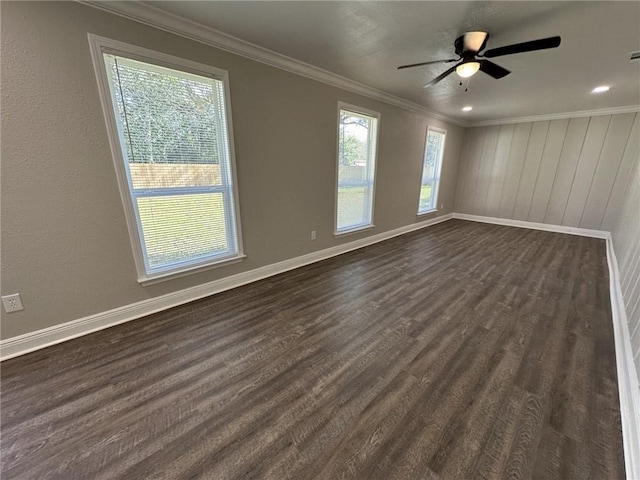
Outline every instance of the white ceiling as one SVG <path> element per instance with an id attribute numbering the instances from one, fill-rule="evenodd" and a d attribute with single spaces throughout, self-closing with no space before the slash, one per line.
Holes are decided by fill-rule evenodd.
<path id="1" fill-rule="evenodd" d="M 463 121 L 477 121 L 640 105 L 640 61 L 629 62 L 629 52 L 640 50 L 640 1 L 571 2 L 519 1 L 478 2 L 456 1 L 400 2 L 312 1 L 154 1 L 145 3 L 268 49 L 422 105 L 430 109 Z M 512 71 L 511 75 L 497 81 L 480 72 L 472 77 L 466 94 L 455 73 L 431 89 L 422 86 L 450 66 L 443 64 L 398 71 L 396 67 L 402 64 L 455 57 L 453 43 L 458 34 L 473 30 L 490 31 L 489 48 L 556 35 L 562 36 L 562 43 L 558 49 L 526 53 L 493 59 L 496 63 Z M 594 86 L 611 85 L 611 91 L 598 95 L 590 94 Z M 460 111 L 464 105 L 473 105 L 473 111 L 466 113 Z"/>

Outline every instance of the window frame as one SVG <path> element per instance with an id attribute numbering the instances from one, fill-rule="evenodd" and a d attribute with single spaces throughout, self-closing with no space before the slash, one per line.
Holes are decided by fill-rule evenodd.
<path id="1" fill-rule="evenodd" d="M 372 229 L 375 227 L 374 220 L 375 194 L 376 188 L 377 166 L 380 130 L 381 114 L 375 111 L 344 102 L 339 101 L 337 111 L 336 162 L 335 177 L 334 188 L 335 186 L 334 203 L 334 237 L 339 237 L 350 234 Z M 344 110 L 357 114 L 371 117 L 376 119 L 375 144 L 375 150 L 372 155 L 369 151 L 370 159 L 372 162 L 373 172 L 371 184 L 371 218 L 370 223 L 356 226 L 350 228 L 339 230 L 338 225 L 339 178 L 340 154 L 341 112 Z M 371 137 L 368 142 L 371 142 Z"/>
<path id="2" fill-rule="evenodd" d="M 424 143 L 423 154 L 421 158 L 421 166 L 419 190 L 417 215 L 419 216 L 437 212 L 438 198 L 440 188 L 441 174 L 442 166 L 444 162 L 444 157 L 447 135 L 447 130 L 442 128 L 428 125 L 426 131 L 424 138 Z M 428 138 L 430 130 L 444 135 L 440 155 L 437 161 L 436 169 L 436 176 L 432 178 L 434 185 L 432 195 L 433 200 L 431 208 L 421 211 L 420 206 L 420 192 L 423 186 L 424 171 L 428 145 Z"/>
<path id="3" fill-rule="evenodd" d="M 122 201 L 139 284 L 147 285 L 238 262 L 245 258 L 243 246 L 235 152 L 228 71 L 141 47 L 95 35 L 88 33 L 88 39 L 103 113 L 120 195 Z M 178 262 L 174 267 L 155 272 L 148 272 L 145 263 L 144 239 L 133 202 L 134 196 L 138 196 L 130 187 L 131 179 L 127 168 L 113 103 L 103 54 L 111 54 L 158 66 L 181 71 L 222 81 L 223 85 L 229 161 L 229 176 L 227 185 L 220 186 L 204 187 L 213 192 L 222 189 L 232 191 L 227 195 L 231 202 L 232 218 L 226 219 L 227 227 L 235 227 L 237 251 L 234 255 L 217 259 L 205 258 L 201 262 L 195 261 L 186 262 L 183 266 Z M 203 187 L 175 187 L 170 189 L 176 193 L 188 189 L 190 193 Z M 143 196 L 150 196 L 153 189 L 145 189 Z M 163 188 L 162 195 L 170 194 L 169 188 Z M 228 237 L 233 232 L 227 232 Z"/>

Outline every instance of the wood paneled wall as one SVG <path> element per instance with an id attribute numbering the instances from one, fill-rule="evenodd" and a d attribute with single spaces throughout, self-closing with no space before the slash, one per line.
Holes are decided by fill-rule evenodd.
<path id="1" fill-rule="evenodd" d="M 612 235 L 617 259 L 619 265 L 621 286 L 629 327 L 634 358 L 637 372 L 640 372 L 640 161 L 636 161 L 632 171 L 626 174 L 620 194 L 622 206 L 618 215 L 618 219 L 612 230 Z M 638 140 L 633 146 L 638 151 Z"/>
<path id="2" fill-rule="evenodd" d="M 640 116 L 636 113 L 621 114 L 471 128 L 466 136 L 460 165 L 456 198 L 456 212 L 592 229 L 612 230 L 623 205 L 623 191 L 634 165 L 638 163 L 639 124 Z"/>
<path id="3" fill-rule="evenodd" d="M 462 151 L 456 196 L 456 212 L 542 223 L 611 231 L 620 271 L 621 287 L 630 331 L 636 369 L 640 373 L 640 113 L 628 113 L 608 116 L 599 116 L 473 128 L 468 131 Z"/>

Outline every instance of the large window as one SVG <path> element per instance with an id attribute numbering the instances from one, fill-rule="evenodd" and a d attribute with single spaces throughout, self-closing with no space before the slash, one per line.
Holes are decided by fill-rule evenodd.
<path id="1" fill-rule="evenodd" d="M 445 131 L 429 127 L 427 131 L 420 192 L 418 214 L 427 213 L 436 209 L 441 167 L 444 149 L 446 133 Z"/>
<path id="2" fill-rule="evenodd" d="M 373 227 L 373 213 L 374 188 L 378 122 L 379 114 L 362 109 L 341 104 L 339 110 L 337 186 L 336 215 L 336 234 L 346 233 L 366 228 Z"/>
<path id="3" fill-rule="evenodd" d="M 95 64 L 126 212 L 140 281 L 144 282 L 203 267 L 239 259 L 242 255 L 240 238 L 229 119 L 227 109 L 228 97 L 226 72 L 161 54 L 96 37 L 90 37 Z"/>

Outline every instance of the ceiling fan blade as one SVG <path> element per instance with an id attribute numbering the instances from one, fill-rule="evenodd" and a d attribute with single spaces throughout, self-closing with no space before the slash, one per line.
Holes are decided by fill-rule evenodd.
<path id="1" fill-rule="evenodd" d="M 561 36 L 553 36 L 555 37 L 550 37 L 526 42 L 504 46 L 488 50 L 482 54 L 483 57 L 490 58 L 538 50 L 554 48 L 558 47 L 561 42 Z"/>
<path id="2" fill-rule="evenodd" d="M 398 70 L 403 69 L 421 66 L 434 64 L 447 63 L 454 62 L 460 59 L 447 59 L 445 60 L 440 60 L 424 62 L 414 64 L 404 65 L 397 67 Z"/>
<path id="3" fill-rule="evenodd" d="M 456 68 L 460 63 L 456 65 L 447 70 L 437 77 L 432 80 L 423 87 L 426 88 L 433 86 L 442 80 L 447 76 L 454 72 Z"/>
<path id="4" fill-rule="evenodd" d="M 494 78 L 499 79 L 511 73 L 510 71 L 488 60 L 479 60 L 480 66 L 480 70 Z"/>

